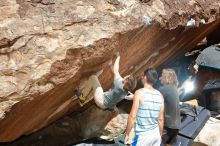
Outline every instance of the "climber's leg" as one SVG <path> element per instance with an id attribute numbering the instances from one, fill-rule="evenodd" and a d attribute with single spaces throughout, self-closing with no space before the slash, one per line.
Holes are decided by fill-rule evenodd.
<path id="1" fill-rule="evenodd" d="M 102 70 L 98 72 L 97 71 L 96 75 L 93 75 L 89 77 L 89 79 L 81 83 L 80 83 L 79 87 L 75 90 L 75 95 L 78 99 L 80 106 L 84 106 L 87 103 L 92 100 L 94 96 L 96 97 L 95 101 L 97 101 L 96 103 L 100 108 L 104 109 L 103 102 L 103 97 L 104 95 L 103 90 L 100 84 L 97 76 L 98 76 L 104 71 Z"/>
<path id="2" fill-rule="evenodd" d="M 106 107 L 104 105 L 104 93 L 103 88 L 102 88 L 97 76 L 95 75 L 90 76 L 90 79 L 89 79 L 93 89 L 94 93 L 94 100 L 96 104 L 96 105 L 102 109 L 106 109 Z"/>

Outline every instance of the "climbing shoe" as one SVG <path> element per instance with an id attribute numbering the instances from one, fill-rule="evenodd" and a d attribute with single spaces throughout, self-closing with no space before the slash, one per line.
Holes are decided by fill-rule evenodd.
<path id="1" fill-rule="evenodd" d="M 85 104 L 86 98 L 83 94 L 82 91 L 78 90 L 75 90 L 75 95 L 78 99 L 78 101 L 81 107 Z"/>

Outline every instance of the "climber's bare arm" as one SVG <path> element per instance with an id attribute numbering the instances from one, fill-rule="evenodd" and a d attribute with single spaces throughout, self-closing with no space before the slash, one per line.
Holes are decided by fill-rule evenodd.
<path id="1" fill-rule="evenodd" d="M 114 63 L 113 69 L 114 77 L 116 77 L 120 75 L 119 73 L 119 69 L 120 57 L 118 53 L 117 56 L 117 57 Z"/>

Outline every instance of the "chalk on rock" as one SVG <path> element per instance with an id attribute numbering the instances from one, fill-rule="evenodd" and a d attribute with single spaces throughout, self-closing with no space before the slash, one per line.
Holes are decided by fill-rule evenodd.
<path id="1" fill-rule="evenodd" d="M 149 26 L 147 25 L 151 25 L 152 21 L 152 19 L 148 16 L 143 16 L 143 23 L 144 21 L 145 25 Z"/>
<path id="2" fill-rule="evenodd" d="M 191 18 L 187 23 L 186 26 L 195 26 L 196 24 L 196 23 L 195 19 Z"/>

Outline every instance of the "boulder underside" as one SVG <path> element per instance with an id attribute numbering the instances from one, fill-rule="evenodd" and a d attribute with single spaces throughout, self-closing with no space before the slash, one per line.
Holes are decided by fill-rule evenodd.
<path id="1" fill-rule="evenodd" d="M 79 1 L 73 0 L 18 0 L 14 1 L 8 0 L 0 2 L 0 79 L 1 83 L 0 90 L 0 142 L 9 142 L 14 140 L 23 135 L 28 135 L 46 126 L 67 114 L 72 112 L 83 111 L 88 107 L 94 104 L 92 100 L 86 107 L 80 107 L 73 91 L 85 80 L 91 75 L 103 69 L 103 72 L 99 78 L 104 89 L 110 89 L 112 82 L 112 75 L 107 62 L 112 59 L 114 52 L 119 51 L 121 56 L 120 71 L 121 75 L 133 74 L 137 77 L 147 67 L 157 67 L 180 56 L 190 50 L 209 34 L 215 30 L 220 24 L 219 13 L 220 2 L 217 0 L 197 1 L 191 0 L 176 2 L 178 1 L 160 0 L 151 1 L 127 0 L 83 0 Z M 191 19 L 195 21 L 194 26 L 190 26 L 186 27 L 187 22 Z M 103 123 L 107 122 L 111 119 L 107 119 Z"/>

